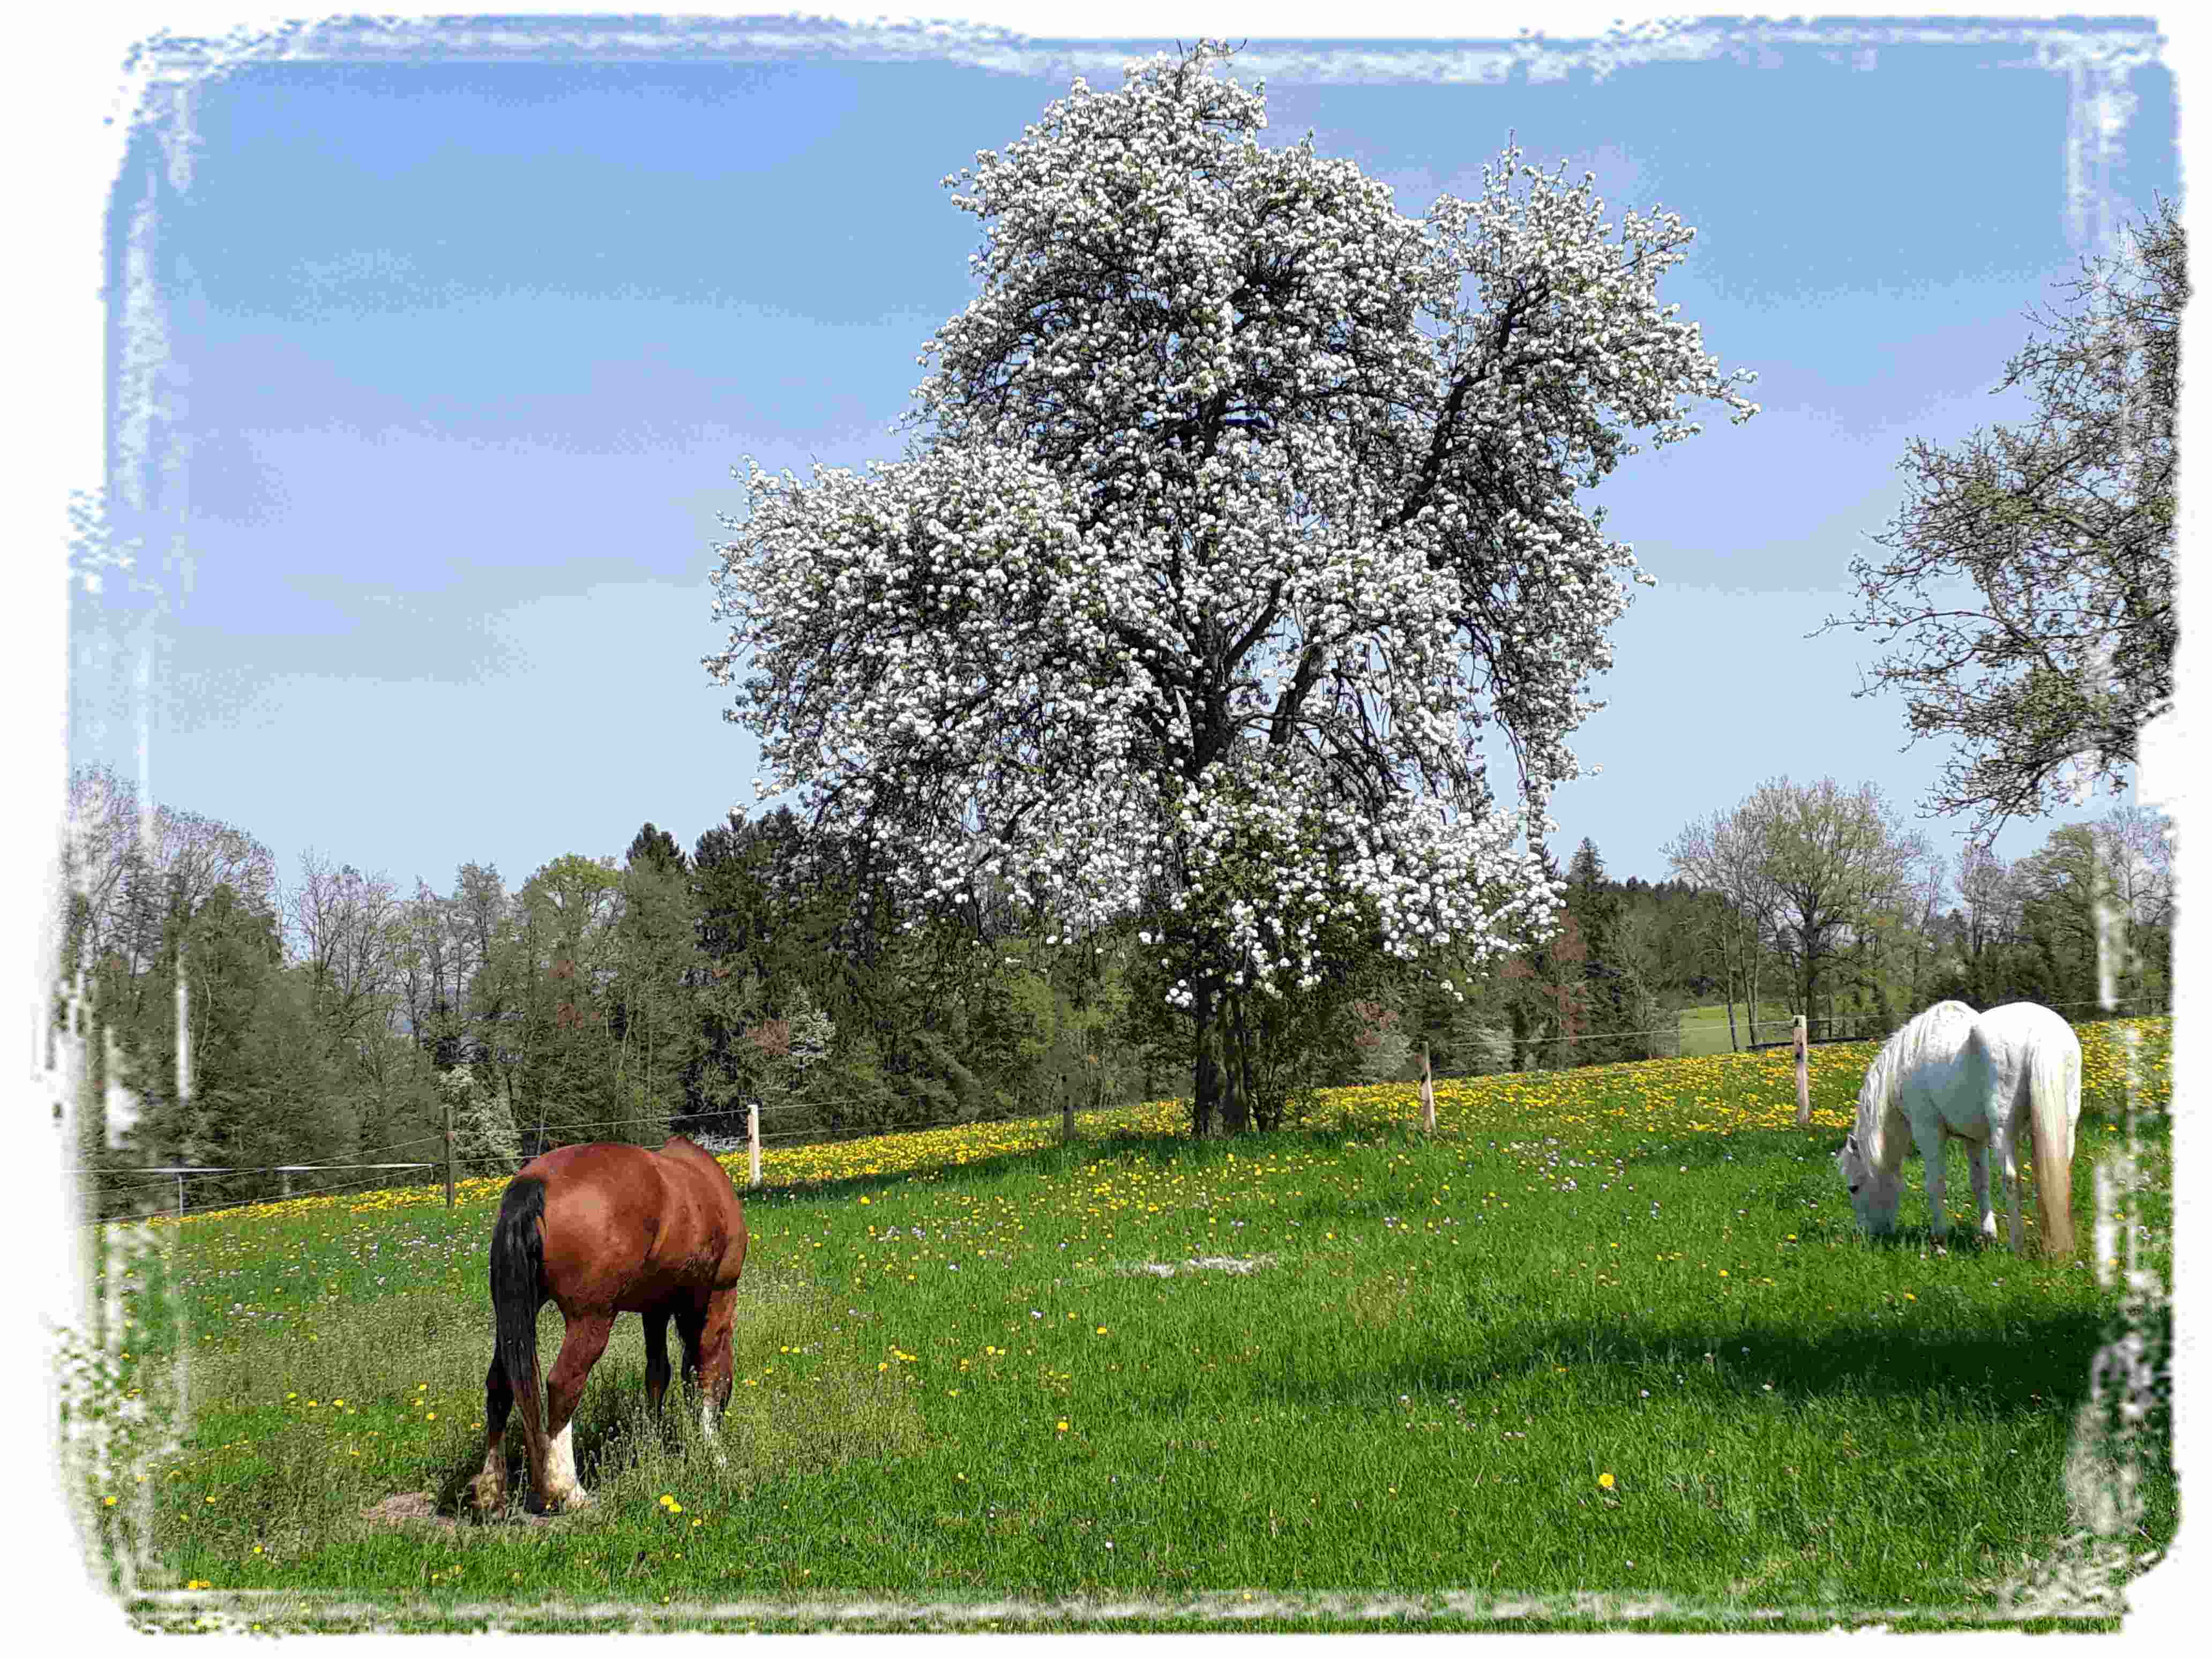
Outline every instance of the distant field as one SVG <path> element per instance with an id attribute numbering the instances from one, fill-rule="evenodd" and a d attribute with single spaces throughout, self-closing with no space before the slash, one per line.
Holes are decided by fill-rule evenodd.
<path id="1" fill-rule="evenodd" d="M 489 1337 L 485 1245 L 498 1183 L 467 1182 L 450 1217 L 436 1189 L 285 1203 L 162 1224 L 137 1267 L 92 1288 L 122 1316 L 95 1340 L 104 1390 L 70 1409 L 105 1421 L 106 1450 L 73 1475 L 123 1601 L 143 1629 L 820 1628 L 855 1601 L 877 1609 L 848 1628 L 1194 1629 L 1376 1629 L 1372 1597 L 1396 1597 L 1389 1628 L 1516 1627 L 1778 1628 L 2011 1619 L 2087 1534 L 2068 1459 L 2114 1469 L 2116 1407 L 2091 1402 L 2092 1361 L 2120 1329 L 2121 1293 L 2082 1259 L 2055 1262 L 1961 1238 L 1935 1255 L 1915 1163 L 1894 1241 L 1861 1236 L 1832 1164 L 1871 1044 L 1814 1049 L 1812 1131 L 1796 1130 L 1787 1051 L 1438 1081 L 1437 1133 L 1416 1133 L 1417 1085 L 1342 1089 L 1305 1128 L 1194 1144 L 1177 1101 L 1081 1115 L 1071 1146 L 1043 1120 L 768 1152 L 737 1332 L 738 1394 L 714 1447 L 686 1410 L 645 1421 L 639 1322 L 625 1316 L 583 1400 L 575 1449 L 595 1506 L 570 1518 L 453 1524 L 453 1500 L 477 1460 Z M 2169 1024 L 2085 1025 L 2084 1109 L 2074 1193 L 2081 1255 L 2097 1236 L 2093 1164 L 2121 1150 L 2131 1062 L 2139 1109 L 2170 1102 Z M 2143 1560 L 2173 1536 L 2178 1495 L 2163 1414 L 2123 1450 L 2140 1476 L 2122 1540 Z M 2133 1246 L 2143 1270 L 2171 1273 L 2170 1144 L 2156 1116 L 2141 1135 Z M 1972 1200 L 1955 1150 L 1949 1186 L 1954 1222 Z M 173 1443 L 159 1426 L 181 1385 L 189 1402 Z"/>
<path id="2" fill-rule="evenodd" d="M 1724 1004 L 1683 1009 L 1680 1016 L 1680 1054 L 1684 1056 L 1721 1054 L 1731 1052 L 1729 1011 Z M 1793 1011 L 1784 1003 L 1762 1002 L 1758 1016 L 1763 1028 L 1757 1037 L 1761 1042 L 1786 1037 Z M 1747 1008 L 1739 1002 L 1735 1008 L 1737 1046 L 1747 1048 L 1753 1038 L 1747 1029 Z"/>

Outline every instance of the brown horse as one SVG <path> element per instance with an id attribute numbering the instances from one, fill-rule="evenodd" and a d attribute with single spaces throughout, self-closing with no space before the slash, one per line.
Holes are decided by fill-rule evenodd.
<path id="1" fill-rule="evenodd" d="M 684 1345 L 684 1379 L 705 1394 L 704 1419 L 709 1430 L 732 1391 L 732 1304 L 749 1240 L 732 1179 L 705 1150 L 676 1135 L 657 1152 L 629 1144 L 599 1143 L 559 1147 L 525 1164 L 506 1189 L 490 1242 L 489 1277 L 495 1320 L 495 1354 L 487 1374 L 486 1454 L 472 1490 L 477 1509 L 495 1513 L 507 1498 L 504 1433 L 511 1407 L 520 1404 L 532 1489 L 548 1512 L 590 1502 L 576 1479 L 570 1425 L 587 1375 L 604 1350 L 617 1314 L 635 1310 L 645 1320 L 647 1401 L 659 1412 L 671 1374 L 665 1343 L 672 1318 Z M 565 1338 L 547 1382 L 545 1413 L 541 1419 L 535 1318 L 547 1299 L 565 1316 Z"/>

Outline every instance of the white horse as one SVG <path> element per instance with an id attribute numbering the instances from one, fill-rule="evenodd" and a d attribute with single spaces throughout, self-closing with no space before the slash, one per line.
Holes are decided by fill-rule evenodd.
<path id="1" fill-rule="evenodd" d="M 1989 1154 L 1994 1149 L 2006 1182 L 2012 1249 L 2021 1250 L 2020 1154 L 2032 1148 L 2043 1246 L 2047 1255 L 2070 1255 L 2073 1247 L 2070 1174 L 2080 1106 L 2081 1049 L 2070 1026 L 2057 1013 L 2035 1003 L 2010 1003 L 1978 1016 L 1964 1003 L 1945 1000 L 1915 1018 L 1893 1035 L 1870 1064 L 1859 1094 L 1856 1126 L 1835 1158 L 1861 1224 L 1872 1233 L 1887 1233 L 1896 1223 L 1907 1136 L 1923 1157 L 1933 1235 L 1939 1244 L 1948 1231 L 1944 1206 L 1943 1139 L 1965 1141 L 1982 1234 L 1994 1239 L 1997 1229 L 1990 1200 Z"/>

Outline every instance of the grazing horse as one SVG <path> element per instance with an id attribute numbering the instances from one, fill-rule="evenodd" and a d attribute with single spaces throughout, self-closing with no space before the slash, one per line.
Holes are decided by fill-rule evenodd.
<path id="1" fill-rule="evenodd" d="M 1942 1144 L 1947 1136 L 1966 1141 L 1981 1233 L 1993 1238 L 1997 1229 L 1990 1201 L 1989 1155 L 1994 1150 L 2007 1186 L 2012 1249 L 2021 1250 L 2020 1153 L 2032 1147 L 2043 1248 L 2047 1254 L 2068 1256 L 2073 1249 L 2070 1176 L 2080 1103 L 2081 1049 L 2069 1024 L 2050 1009 L 2027 1001 L 2005 1005 L 1978 1016 L 1964 1003 L 1945 1000 L 1916 1017 L 1892 1036 L 1869 1066 L 1860 1091 L 1855 1127 L 1835 1158 L 1860 1223 L 1871 1233 L 1888 1232 L 1895 1224 L 1908 1133 L 1923 1160 L 1933 1235 L 1940 1243 L 1946 1234 Z"/>
<path id="2" fill-rule="evenodd" d="M 495 1353 L 487 1374 L 486 1453 L 471 1491 L 479 1510 L 495 1513 L 507 1498 L 504 1433 L 511 1407 L 520 1405 L 532 1489 L 548 1512 L 581 1506 L 591 1500 L 576 1481 L 571 1421 L 589 1371 L 601 1355 L 617 1314 L 637 1311 L 645 1324 L 647 1401 L 659 1412 L 671 1374 L 665 1343 L 672 1318 L 684 1345 L 684 1378 L 703 1392 L 702 1419 L 709 1431 L 732 1390 L 732 1304 L 749 1240 L 741 1204 L 731 1177 L 706 1150 L 676 1135 L 657 1151 L 618 1142 L 571 1146 L 547 1152 L 522 1167 L 507 1188 L 493 1231 L 489 1271 L 495 1320 Z M 535 1318 L 547 1299 L 565 1316 L 565 1338 L 547 1382 L 544 1413 L 541 1419 Z"/>

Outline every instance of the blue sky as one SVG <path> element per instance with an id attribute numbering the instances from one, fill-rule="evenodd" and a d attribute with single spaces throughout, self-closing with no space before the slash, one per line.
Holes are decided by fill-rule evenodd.
<path id="1" fill-rule="evenodd" d="M 706 581 L 746 453 L 772 470 L 895 458 L 921 341 L 971 298 L 975 221 L 951 207 L 942 176 L 1018 136 L 1078 71 L 1110 88 L 1121 59 L 1170 46 L 1153 37 L 975 61 L 759 52 L 759 62 L 299 63 L 245 67 L 198 92 L 190 188 L 163 191 L 156 258 L 183 469 L 181 562 L 169 574 L 148 750 L 155 797 L 237 824 L 270 845 L 289 878 L 302 849 L 447 891 L 460 861 L 495 864 L 513 887 L 561 853 L 619 854 L 647 817 L 690 845 L 750 793 L 757 750 L 698 661 L 721 646 Z M 1253 42 L 1237 73 L 1267 76 L 1271 145 L 1303 137 L 1391 184 L 1402 212 L 1470 193 L 1511 131 L 1534 161 L 1594 171 L 1610 208 L 1664 206 L 1698 228 L 1690 258 L 1662 284 L 1727 368 L 1756 368 L 1760 416 L 1631 462 L 1591 496 L 1660 584 L 1638 592 L 1576 751 L 1604 769 L 1556 798 L 1558 854 L 1593 836 L 1613 875 L 1666 876 L 1663 842 L 1774 775 L 1875 781 L 1909 813 L 1939 773 L 1943 750 L 1905 743 L 1897 697 L 1853 698 L 1870 636 L 1805 636 L 1850 604 L 1846 566 L 1902 499 L 1896 465 L 1913 436 L 1947 445 L 2030 405 L 1989 393 L 2086 250 L 2066 194 L 2074 82 L 2024 44 L 1857 45 L 1832 39 L 1669 61 L 1437 83 L 1419 52 Z M 139 737 L 126 684 L 132 600 L 115 587 L 76 605 L 70 757 L 136 767 Z M 2122 157 L 2103 181 L 2127 221 L 2179 191 L 2174 78 L 2154 64 L 2133 71 Z M 111 284 L 149 164 L 142 135 L 111 201 Z M 2039 847 L 2049 824 L 2022 823 L 1999 841 L 2009 857 Z M 1963 824 L 1925 825 L 1946 848 Z"/>

